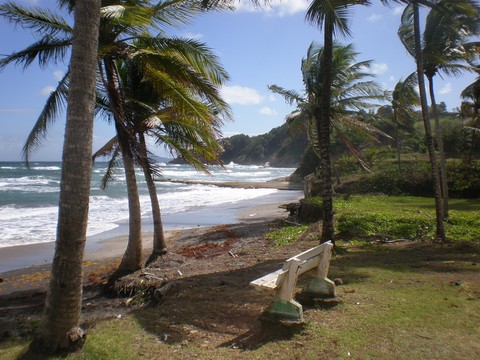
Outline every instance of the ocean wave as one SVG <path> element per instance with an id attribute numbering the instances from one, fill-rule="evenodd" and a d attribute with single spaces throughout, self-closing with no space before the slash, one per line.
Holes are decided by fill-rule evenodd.
<path id="1" fill-rule="evenodd" d="M 51 171 L 56 171 L 61 170 L 61 167 L 55 166 L 35 166 L 37 167 L 33 167 L 30 169 L 34 170 Z"/>

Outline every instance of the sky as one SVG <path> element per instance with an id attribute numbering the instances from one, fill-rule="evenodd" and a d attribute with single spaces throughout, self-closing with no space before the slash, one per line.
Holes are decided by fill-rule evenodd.
<path id="1" fill-rule="evenodd" d="M 171 34 L 193 38 L 203 42 L 217 55 L 230 76 L 229 82 L 222 87 L 221 93 L 232 109 L 235 121 L 227 121 L 222 129 L 225 137 L 241 133 L 253 136 L 265 133 L 283 124 L 285 117 L 295 108 L 285 103 L 283 98 L 269 91 L 267 86 L 274 84 L 284 88 L 299 91 L 303 90 L 300 66 L 310 44 L 314 41 L 322 43 L 323 33 L 316 27 L 307 23 L 304 19 L 309 0 L 275 0 L 269 7 L 255 8 L 245 1 L 239 0 L 236 11 L 213 12 L 202 15 L 180 29 L 171 30 Z M 36 63 L 26 69 L 12 64 L 0 71 L 0 161 L 22 161 L 22 147 L 48 96 L 65 72 L 66 64 L 58 63 L 41 70 Z M 376 4 L 369 7 L 357 6 L 350 9 L 350 23 L 352 38 L 337 38 L 343 44 L 352 44 L 358 53 L 357 61 L 372 60 L 371 72 L 375 75 L 375 80 L 385 89 L 392 90 L 397 82 L 415 70 L 415 64 L 398 39 L 397 32 L 403 8 L 399 6 L 387 7 L 380 5 L 380 1 L 372 1 Z M 30 30 L 13 25 L 0 18 L 0 55 L 6 55 L 24 48 L 36 39 Z M 459 93 L 476 78 L 473 74 L 465 74 L 459 78 L 436 78 L 437 102 L 445 101 L 448 110 L 458 107 L 461 101 Z M 65 119 L 64 114 L 50 129 L 43 144 L 32 157 L 32 161 L 55 161 L 61 159 Z M 99 118 L 95 121 L 94 152 L 114 135 L 113 128 Z M 22 5 L 55 8 L 56 0 L 16 0 Z M 166 154 L 161 149 L 155 152 L 161 156 Z"/>

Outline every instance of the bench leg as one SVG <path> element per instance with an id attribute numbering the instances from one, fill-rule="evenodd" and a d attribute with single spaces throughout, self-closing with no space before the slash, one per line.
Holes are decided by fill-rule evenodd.
<path id="1" fill-rule="evenodd" d="M 276 299 L 270 307 L 264 312 L 263 317 L 270 319 L 268 320 L 278 321 L 305 322 L 303 315 L 303 309 L 301 304 L 294 300 L 286 301 L 280 299 Z"/>
<path id="2" fill-rule="evenodd" d="M 326 278 L 314 278 L 305 286 L 302 292 L 302 297 L 306 296 L 313 299 L 328 299 L 336 297 L 336 293 L 335 284 L 330 279 Z"/>
<path id="3" fill-rule="evenodd" d="M 276 321 L 304 322 L 303 311 L 302 305 L 294 300 L 295 291 L 298 275 L 298 271 L 301 261 L 295 258 L 293 258 L 288 260 L 286 266 L 288 270 L 287 276 L 283 280 L 277 292 L 277 298 L 269 308 L 265 312 L 263 316 L 271 320 Z"/>

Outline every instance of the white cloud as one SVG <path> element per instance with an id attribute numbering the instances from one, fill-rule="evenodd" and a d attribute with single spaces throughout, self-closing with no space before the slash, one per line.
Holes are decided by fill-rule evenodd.
<path id="1" fill-rule="evenodd" d="M 394 10 L 391 12 L 395 15 L 401 15 L 403 12 L 405 8 L 404 6 L 398 6 L 392 9 Z"/>
<path id="2" fill-rule="evenodd" d="M 224 99 L 230 104 L 250 105 L 255 104 L 259 104 L 264 100 L 262 95 L 256 90 L 251 88 L 239 86 L 224 86 L 221 90 L 221 94 Z"/>
<path id="3" fill-rule="evenodd" d="M 276 110 L 269 107 L 262 107 L 259 111 L 259 113 L 264 115 L 271 116 L 277 115 L 277 111 Z"/>
<path id="4" fill-rule="evenodd" d="M 372 23 L 377 22 L 382 19 L 382 15 L 376 14 L 375 13 L 373 14 L 367 18 L 367 21 Z"/>
<path id="5" fill-rule="evenodd" d="M 268 97 L 268 99 L 270 102 L 274 102 L 278 100 L 277 99 L 275 95 L 274 94 L 270 94 Z"/>
<path id="6" fill-rule="evenodd" d="M 396 81 L 396 78 L 394 76 L 390 76 L 389 79 L 389 81 L 394 82 Z"/>
<path id="7" fill-rule="evenodd" d="M 384 63 L 374 63 L 372 64 L 371 65 L 371 71 L 373 74 L 378 75 L 386 73 L 388 70 L 388 65 Z"/>
<path id="8" fill-rule="evenodd" d="M 56 79 L 54 80 L 60 81 L 64 76 L 65 75 L 63 71 L 59 70 L 55 71 L 54 70 L 53 77 Z"/>
<path id="9" fill-rule="evenodd" d="M 55 87 L 51 86 L 47 86 L 43 88 L 40 92 L 41 95 L 45 96 L 49 96 L 51 92 L 53 92 L 55 89 Z"/>
<path id="10" fill-rule="evenodd" d="M 451 93 L 452 91 L 452 87 L 451 83 L 447 83 L 439 90 L 439 94 L 443 94 L 442 95 Z"/>
<path id="11" fill-rule="evenodd" d="M 300 12 L 304 12 L 308 7 L 310 2 L 307 0 L 272 0 L 268 5 L 256 6 L 252 5 L 252 2 L 248 0 L 239 0 L 238 4 L 235 5 L 237 11 L 252 12 L 262 12 L 267 13 L 271 15 L 276 15 L 281 17 L 295 14 Z"/>

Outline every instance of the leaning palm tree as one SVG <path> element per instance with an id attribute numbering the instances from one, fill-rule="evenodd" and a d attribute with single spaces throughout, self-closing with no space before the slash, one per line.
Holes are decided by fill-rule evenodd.
<path id="1" fill-rule="evenodd" d="M 437 7 L 438 0 L 381 0 L 382 3 L 388 5 L 394 3 L 399 3 L 407 5 L 402 15 L 402 22 L 413 23 L 413 31 L 409 39 L 410 43 L 413 44 L 418 81 L 418 85 L 421 110 L 425 133 L 425 140 L 428 151 L 432 175 L 435 200 L 436 222 L 436 238 L 442 241 L 445 241 L 445 235 L 443 213 L 444 215 L 443 207 L 440 176 L 438 169 L 438 160 L 435 152 L 435 148 L 432 133 L 427 100 L 424 73 L 423 57 L 421 43 L 420 16 L 420 6 Z"/>
<path id="2" fill-rule="evenodd" d="M 166 26 L 182 24 L 188 21 L 193 15 L 201 10 L 200 3 L 181 0 L 167 0 L 159 1 L 154 4 L 148 0 L 126 1 L 107 1 L 101 9 L 101 20 L 99 41 L 98 86 L 103 87 L 112 113 L 112 120 L 116 129 L 125 171 L 129 204 L 129 239 L 126 252 L 120 267 L 125 270 L 131 271 L 141 268 L 143 263 L 142 249 L 140 207 L 134 169 L 135 161 L 149 170 L 148 159 L 142 157 L 141 145 L 135 140 L 134 125 L 125 113 L 124 94 L 121 86 L 117 62 L 135 56 L 140 59 L 148 57 L 148 53 L 135 46 L 135 41 L 145 38 L 151 38 L 148 32 Z M 0 15 L 27 28 L 38 29 L 47 35 L 25 49 L 14 53 L 0 60 L 0 68 L 14 62 L 28 67 L 37 57 L 42 66 L 63 59 L 71 45 L 71 28 L 63 18 L 54 13 L 36 8 L 28 9 L 10 2 L 0 5 Z M 53 91 L 28 138 L 24 151 L 25 160 L 28 161 L 30 153 L 38 147 L 44 137 L 51 122 L 56 120 L 59 109 L 65 102 L 69 79 L 68 74 L 59 82 L 57 89 Z M 212 80 L 223 79 L 225 75 L 223 69 L 208 68 L 208 77 L 198 79 L 198 86 L 202 86 Z M 179 58 L 193 64 L 196 56 L 186 53 L 181 53 Z M 178 74 L 177 79 L 188 76 L 197 69 L 193 66 L 189 69 Z M 157 64 L 153 63 L 145 67 L 151 74 L 155 74 Z M 73 8 L 74 1 L 62 1 L 69 9 Z M 156 46 L 164 47 L 169 45 L 157 40 Z M 163 65 L 168 69 L 173 63 Z M 156 74 L 161 78 L 161 70 Z M 198 59 L 199 64 L 204 59 Z"/>
<path id="3" fill-rule="evenodd" d="M 160 39 L 166 47 L 159 47 L 160 40 L 142 48 L 143 55 L 132 56 L 131 60 L 119 62 L 120 81 L 125 99 L 125 113 L 134 127 L 134 134 L 140 146 L 141 160 L 149 157 L 145 137 L 150 134 L 153 139 L 176 155 L 181 157 L 198 169 L 208 171 L 204 161 L 211 163 L 217 161 L 221 148 L 217 140 L 219 136 L 219 128 L 224 117 L 230 117 L 229 109 L 218 93 L 218 85 L 225 79 L 224 72 L 212 53 L 204 44 L 192 40 L 175 38 L 176 39 Z M 160 209 L 151 170 L 140 161 L 139 165 L 143 168 L 145 177 L 151 200 L 154 229 L 153 250 L 149 262 L 166 252 L 166 246 L 161 219 Z M 114 164 L 118 151 L 118 136 L 97 152 L 96 156 L 103 155 L 107 152 L 113 154 L 110 164 Z M 103 182 L 105 186 L 110 177 L 112 168 L 109 167 Z M 220 75 L 216 77 L 211 76 L 215 69 Z M 183 54 L 187 54 L 190 60 L 183 59 Z M 111 109 L 108 104 L 102 108 Z M 155 72 L 150 68 L 155 64 Z M 147 42 L 146 36 L 141 42 Z"/>
<path id="4" fill-rule="evenodd" d="M 478 33 L 480 29 L 478 8 L 475 1 L 469 0 L 440 0 L 430 11 L 427 17 L 422 39 L 422 54 L 425 76 L 427 77 L 432 111 L 435 123 L 435 138 L 439 154 L 443 204 L 444 218 L 448 218 L 448 185 L 446 169 L 446 162 L 443 144 L 441 127 L 437 107 L 434 88 L 434 76 L 441 72 L 447 75 L 457 76 L 463 71 L 472 69 L 466 62 L 469 57 L 464 43 L 467 38 Z M 415 55 L 415 45 L 412 39 L 414 39 L 413 18 L 409 15 L 403 17 L 399 32 L 400 37 L 408 52 L 413 56 Z M 407 7 L 405 11 L 409 12 L 412 8 Z"/>
<path id="5" fill-rule="evenodd" d="M 73 31 L 73 41 L 71 61 L 71 69 L 64 148 L 62 159 L 62 173 L 60 189 L 59 213 L 55 251 L 52 266 L 52 274 L 46 298 L 44 312 L 39 331 L 34 344 L 43 352 L 51 353 L 59 351 L 72 352 L 82 348 L 86 335 L 79 325 L 82 300 L 82 285 L 83 255 L 86 237 L 92 164 L 91 159 L 93 132 L 95 81 L 95 74 L 98 44 L 100 1 L 96 0 L 78 2 L 75 8 L 75 25 Z"/>
<path id="6" fill-rule="evenodd" d="M 330 146 L 330 135 L 331 129 L 330 116 L 332 76 L 331 72 L 332 66 L 333 38 L 337 31 L 346 36 L 350 35 L 350 31 L 348 25 L 348 11 L 350 6 L 357 5 L 369 5 L 371 1 L 363 0 L 313 0 L 308 9 L 306 15 L 306 20 L 324 30 L 324 48 L 321 67 L 322 70 L 320 82 L 322 85 L 321 106 L 315 115 L 317 132 L 319 138 L 321 158 L 320 156 L 322 179 L 322 230 L 321 241 L 333 240 L 334 236 L 333 213 L 333 201 L 332 176 Z"/>

